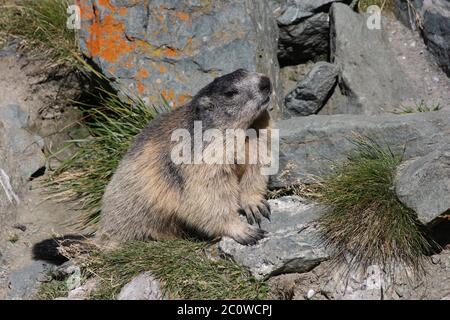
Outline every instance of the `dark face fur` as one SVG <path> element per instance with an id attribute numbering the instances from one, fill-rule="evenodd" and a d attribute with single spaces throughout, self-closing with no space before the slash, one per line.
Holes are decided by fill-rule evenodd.
<path id="1" fill-rule="evenodd" d="M 269 78 L 261 74 L 247 71 L 243 69 L 239 69 L 233 72 L 217 78 L 201 90 L 193 99 L 191 104 L 195 107 L 200 119 L 204 121 L 206 127 L 211 127 L 227 129 L 228 128 L 248 128 L 250 125 L 262 111 L 266 109 L 270 101 L 270 97 L 272 93 L 272 86 Z"/>

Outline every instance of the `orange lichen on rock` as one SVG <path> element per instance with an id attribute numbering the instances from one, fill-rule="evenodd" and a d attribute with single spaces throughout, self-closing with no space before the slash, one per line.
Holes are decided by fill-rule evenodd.
<path id="1" fill-rule="evenodd" d="M 167 101 L 172 103 L 173 107 L 177 106 L 176 105 L 175 96 L 175 92 L 173 88 L 169 89 L 169 91 L 167 91 L 164 87 L 161 93 L 162 97 Z"/>
<path id="2" fill-rule="evenodd" d="M 159 72 L 162 74 L 167 72 L 168 70 L 162 63 L 159 67 Z"/>
<path id="3" fill-rule="evenodd" d="M 116 11 L 115 10 L 114 6 L 111 5 L 110 0 L 98 0 L 99 7 L 100 6 L 105 7 L 110 10 L 112 11 Z"/>
<path id="4" fill-rule="evenodd" d="M 143 79 L 149 77 L 150 75 L 149 71 L 145 69 L 141 69 L 136 73 L 135 77 L 138 93 L 143 95 L 145 88 L 142 82 Z"/>
<path id="5" fill-rule="evenodd" d="M 125 16 L 127 14 L 128 10 L 128 8 L 124 7 L 120 8 L 119 8 L 118 12 L 120 16 Z"/>
<path id="6" fill-rule="evenodd" d="M 164 47 L 163 53 L 165 56 L 170 57 L 175 57 L 179 56 L 179 51 L 173 48 L 169 47 L 165 48 Z"/>
<path id="7" fill-rule="evenodd" d="M 189 100 L 193 97 L 192 96 L 184 94 L 180 94 L 182 95 L 179 95 L 177 100 L 178 100 L 179 105 L 183 105 Z"/>
<path id="8" fill-rule="evenodd" d="M 82 0 L 76 0 L 76 4 L 80 10 L 80 19 L 83 20 L 90 20 L 94 19 L 94 12 L 92 7 L 89 3 L 88 1 Z"/>
<path id="9" fill-rule="evenodd" d="M 174 15 L 182 21 L 186 22 L 189 21 L 190 17 L 188 13 L 182 12 L 175 12 Z"/>
<path id="10" fill-rule="evenodd" d="M 114 17 L 117 9 L 114 9 L 111 5 L 108 0 L 99 1 L 99 5 L 103 5 L 110 9 L 111 13 L 104 16 L 101 22 L 97 15 L 88 30 L 89 34 L 89 38 L 86 43 L 88 49 L 90 54 L 95 57 L 96 56 L 101 58 L 110 63 L 114 63 L 121 57 L 133 51 L 136 46 L 134 43 L 128 41 L 124 38 L 125 30 L 124 23 L 118 20 Z"/>
<path id="11" fill-rule="evenodd" d="M 150 74 L 148 70 L 144 69 L 141 69 L 137 72 L 136 77 L 137 78 L 142 79 L 148 77 Z"/>

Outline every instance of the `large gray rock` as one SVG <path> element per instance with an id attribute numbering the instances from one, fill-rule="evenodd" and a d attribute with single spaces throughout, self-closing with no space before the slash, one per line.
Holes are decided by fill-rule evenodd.
<path id="1" fill-rule="evenodd" d="M 252 274 L 259 279 L 283 273 L 298 272 L 307 272 L 323 261 L 330 258 L 326 248 L 322 246 L 319 232 L 315 227 L 313 222 L 319 218 L 324 212 L 324 208 L 301 198 L 289 196 L 269 201 L 272 211 L 271 222 L 266 221 L 262 222 L 262 228 L 270 233 L 267 237 L 254 246 L 243 246 L 229 238 L 225 238 L 219 242 L 219 250 L 240 264 L 249 269 Z"/>
<path id="2" fill-rule="evenodd" d="M 294 24 L 286 25 L 280 25 L 278 58 L 282 66 L 294 65 L 306 62 L 310 60 L 326 60 L 328 55 L 329 47 L 329 17 L 328 13 L 321 12 Z"/>
<path id="3" fill-rule="evenodd" d="M 419 0 L 409 1 L 410 6 L 406 0 L 395 0 L 395 11 L 400 20 L 408 26 L 414 27 L 418 24 L 421 29 L 421 33 L 428 48 L 436 58 L 438 63 L 446 73 L 450 76 L 450 2 L 447 0 Z"/>
<path id="4" fill-rule="evenodd" d="M 279 93 L 278 78 L 277 43 L 277 25 L 269 4 L 265 1 L 234 1 L 230 0 L 220 1 L 179 0 L 129 1 L 120 0 L 104 2 L 91 0 L 82 2 L 81 12 L 82 26 L 80 33 L 80 42 L 83 53 L 92 59 L 108 77 L 116 79 L 115 87 L 123 93 L 139 96 L 150 103 L 160 104 L 160 94 L 174 105 L 181 105 L 188 101 L 191 96 L 217 76 L 242 68 L 267 74 L 274 84 L 275 90 Z M 272 106 L 278 106 L 277 100 Z"/>
<path id="5" fill-rule="evenodd" d="M 335 115 L 331 116 L 317 115 L 306 117 L 296 117 L 280 121 L 276 125 L 280 130 L 280 167 L 279 174 L 271 177 L 271 188 L 286 187 L 292 185 L 304 183 L 310 183 L 314 181 L 314 176 L 322 176 L 333 172 L 335 166 L 348 159 L 348 155 L 356 148 L 350 139 L 354 133 L 374 136 L 382 143 L 388 144 L 394 151 L 404 155 L 405 160 L 426 155 L 445 146 L 450 144 L 450 136 L 448 132 L 450 125 L 450 112 L 444 111 L 421 113 L 404 115 L 386 114 L 374 116 L 352 115 Z"/>
<path id="6" fill-rule="evenodd" d="M 367 25 L 367 15 L 357 13 L 342 3 L 334 3 L 330 11 L 331 45 L 331 61 L 337 65 L 341 71 L 339 78 L 339 89 L 328 104 L 322 110 L 322 114 L 335 114 L 346 113 L 371 115 L 394 110 L 400 106 L 402 102 L 409 100 L 414 97 L 414 92 L 408 82 L 407 77 L 397 62 L 396 58 L 390 48 L 384 30 L 369 29 Z"/>
<path id="7" fill-rule="evenodd" d="M 416 212 L 420 221 L 425 224 L 432 222 L 436 218 L 450 210 L 450 145 L 446 145 L 443 149 L 438 149 L 424 156 L 412 159 L 402 164 L 398 170 L 395 182 L 396 192 L 400 200 L 407 206 Z"/>
<path id="8" fill-rule="evenodd" d="M 306 62 L 309 60 L 325 60 L 328 58 L 329 46 L 329 17 L 328 12 L 330 7 L 333 2 L 339 2 L 350 3 L 352 0 L 288 0 L 284 6 L 284 10 L 277 20 L 280 30 L 279 47 L 278 58 L 282 66 L 293 65 Z"/>
<path id="9" fill-rule="evenodd" d="M 163 298 L 162 288 L 160 282 L 149 272 L 145 272 L 135 277 L 127 284 L 123 287 L 119 294 L 117 298 L 119 300 L 162 300 Z"/>
<path id="10" fill-rule="evenodd" d="M 335 85 L 339 69 L 335 65 L 325 62 L 318 62 L 313 67 L 309 73 L 297 85 L 297 87 L 286 96 L 285 101 L 286 113 L 290 115 L 297 115 L 305 116 L 317 113 L 323 106 L 330 96 Z"/>

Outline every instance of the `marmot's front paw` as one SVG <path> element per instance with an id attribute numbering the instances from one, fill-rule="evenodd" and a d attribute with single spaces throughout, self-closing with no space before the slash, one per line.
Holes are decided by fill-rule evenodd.
<path id="1" fill-rule="evenodd" d="M 264 238 L 267 234 L 267 232 L 259 228 L 253 226 L 247 225 L 247 226 L 242 233 L 239 233 L 232 236 L 233 239 L 239 243 L 243 245 L 254 245 L 260 240 Z"/>
<path id="2" fill-rule="evenodd" d="M 255 205 L 249 204 L 244 205 L 240 210 L 240 213 L 246 216 L 248 223 L 251 224 L 257 223 L 260 228 L 261 226 L 262 217 L 264 217 L 270 221 L 270 218 L 271 212 L 269 203 L 264 199 L 260 202 L 260 203 Z"/>

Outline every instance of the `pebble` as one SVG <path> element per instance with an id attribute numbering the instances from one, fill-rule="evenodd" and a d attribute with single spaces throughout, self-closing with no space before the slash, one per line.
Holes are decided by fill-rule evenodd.
<path id="1" fill-rule="evenodd" d="M 308 291 L 306 295 L 306 298 L 309 300 L 313 298 L 316 293 L 313 289 L 312 289 L 308 290 Z"/>

